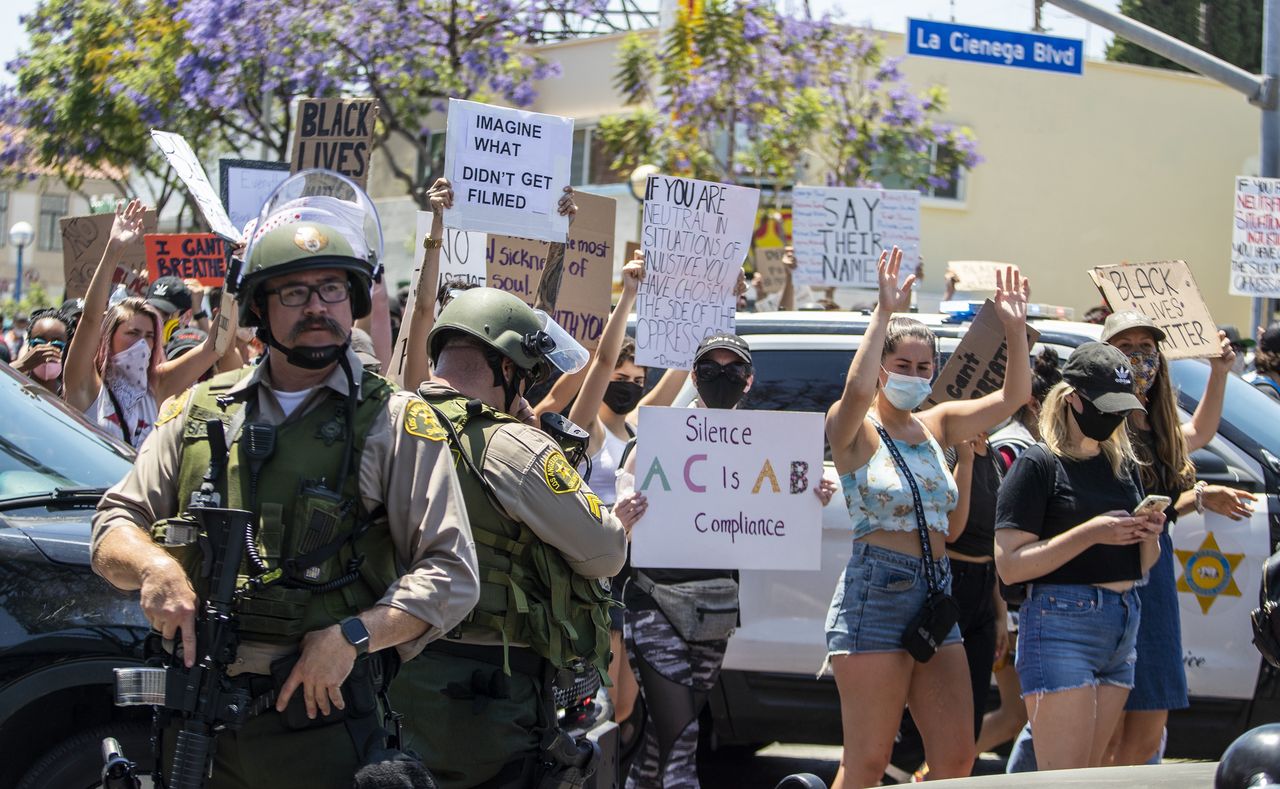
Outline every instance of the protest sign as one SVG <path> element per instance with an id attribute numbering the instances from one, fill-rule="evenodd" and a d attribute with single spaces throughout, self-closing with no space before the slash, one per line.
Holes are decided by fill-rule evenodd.
<path id="1" fill-rule="evenodd" d="M 1216 326 L 1185 261 L 1159 261 L 1155 262 L 1096 267 L 1090 271 L 1091 278 L 1114 311 L 1133 310 L 1140 312 L 1166 333 L 1166 339 L 1160 343 L 1162 353 L 1169 359 L 1196 358 L 1212 358 L 1220 355 L 1221 349 Z"/>
<path id="2" fill-rule="evenodd" d="M 301 98 L 298 103 L 291 159 L 291 172 L 309 169 L 322 169 L 336 172 L 349 178 L 364 189 L 367 185 L 379 106 L 374 98 Z"/>
<path id="3" fill-rule="evenodd" d="M 996 392 L 1002 388 L 1009 359 L 1004 327 L 996 314 L 994 302 L 987 299 L 949 359 L 937 376 L 932 391 L 925 404 L 926 408 L 948 401 L 974 399 Z M 1028 348 L 1039 339 L 1039 331 L 1027 325 Z"/>
<path id="4" fill-rule="evenodd" d="M 569 229 L 568 218 L 558 214 L 557 204 L 570 180 L 573 128 L 573 119 L 451 99 L 448 112 L 445 171 L 454 188 L 454 206 L 445 210 L 444 219 L 447 227 L 564 243 Z"/>
<path id="5" fill-rule="evenodd" d="M 486 286 L 486 269 L 485 262 L 486 234 L 445 228 L 438 268 L 430 283 L 430 298 L 435 298 L 436 291 L 447 280 L 462 280 L 471 285 Z M 420 261 L 425 241 L 432 228 L 432 213 L 424 211 L 417 212 L 415 258 Z"/>
<path id="6" fill-rule="evenodd" d="M 242 230 L 249 221 L 256 218 L 272 192 L 289 176 L 290 164 L 281 162 L 229 159 L 220 159 L 220 197 L 233 226 Z"/>
<path id="7" fill-rule="evenodd" d="M 708 569 L 815 570 L 820 568 L 822 528 L 821 503 L 813 491 L 821 482 L 823 470 L 823 416 L 819 413 L 641 407 L 637 432 L 645 437 L 636 444 L 635 489 L 648 497 L 648 511 L 633 532 L 632 559 L 634 566 Z"/>
<path id="8" fill-rule="evenodd" d="M 987 261 L 951 261 L 947 263 L 947 270 L 957 276 L 956 291 L 989 291 L 994 292 L 997 288 L 997 272 L 1002 277 L 1008 269 L 1019 271 L 1018 267 L 1006 263 Z"/>
<path id="9" fill-rule="evenodd" d="M 783 261 L 785 249 L 781 247 L 757 247 L 754 252 L 754 263 L 755 271 L 761 275 L 762 280 L 761 289 L 762 295 L 766 295 L 781 292 L 785 286 L 786 280 L 786 267 Z"/>
<path id="10" fill-rule="evenodd" d="M 878 289 L 877 263 L 882 250 L 900 247 L 903 254 L 899 281 L 916 272 L 919 260 L 920 225 L 919 216 L 919 192 L 912 190 L 890 190 L 832 187 L 797 187 L 793 190 L 793 244 L 798 264 L 792 278 L 796 284 L 819 285 L 867 289 Z"/>
<path id="11" fill-rule="evenodd" d="M 586 193 L 576 193 L 577 213 L 565 246 L 561 279 L 552 318 L 589 350 L 596 346 L 609 313 L 613 269 L 616 204 L 615 199 Z M 533 307 L 544 276 L 551 245 L 547 242 L 497 235 L 489 235 L 486 255 L 489 286 L 515 294 Z"/>
<path id="12" fill-rule="evenodd" d="M 65 290 L 64 299 L 83 298 L 105 250 L 115 217 L 114 212 L 85 216 L 61 218 L 59 222 L 62 239 Z M 113 285 L 124 283 L 132 295 L 142 295 L 146 292 L 147 280 L 142 274 L 145 270 L 145 254 L 141 244 L 127 249 L 113 278 Z M 147 209 L 143 217 L 144 233 L 154 232 L 157 227 L 157 216 L 154 210 Z"/>
<path id="13" fill-rule="evenodd" d="M 624 265 L 635 258 L 635 253 L 641 251 L 641 246 L 638 242 L 628 241 L 624 247 Z"/>
<path id="14" fill-rule="evenodd" d="M 194 279 L 207 286 L 222 287 L 227 272 L 223 240 L 212 234 L 149 234 L 144 236 L 147 265 L 150 281 L 154 282 L 161 277 L 174 276 L 184 279 Z"/>
<path id="15" fill-rule="evenodd" d="M 698 344 L 711 333 L 733 331 L 736 306 L 734 287 L 748 251 L 759 197 L 758 189 L 660 175 L 649 178 L 643 210 L 642 247 L 647 271 L 638 291 L 636 331 L 637 365 L 689 369 Z"/>
<path id="16" fill-rule="evenodd" d="M 233 225 L 222 203 L 209 181 L 202 164 L 183 136 L 153 129 L 151 135 L 154 142 L 175 172 L 186 186 L 189 194 L 209 226 L 212 232 L 234 243 L 239 241 L 240 229 Z"/>
<path id="17" fill-rule="evenodd" d="M 1246 177 L 1236 177 L 1229 292 L 1233 295 L 1253 297 L 1280 297 L 1280 179 Z"/>

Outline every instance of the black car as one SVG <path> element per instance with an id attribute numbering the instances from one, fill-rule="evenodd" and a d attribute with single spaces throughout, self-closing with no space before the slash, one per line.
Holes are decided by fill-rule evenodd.
<path id="1" fill-rule="evenodd" d="M 124 476 L 135 459 L 130 448 L 106 436 L 48 392 L 0 362 L 0 789 L 66 789 L 96 786 L 101 769 L 99 741 L 109 734 L 120 739 L 127 755 L 144 762 L 149 752 L 150 714 L 145 708 L 115 708 L 113 668 L 142 663 L 142 643 L 148 630 L 135 594 L 119 593 L 89 567 L 89 540 L 92 514 L 104 490 Z"/>

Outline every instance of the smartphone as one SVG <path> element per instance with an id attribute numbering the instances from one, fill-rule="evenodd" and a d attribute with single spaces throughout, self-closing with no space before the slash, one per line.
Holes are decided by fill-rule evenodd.
<path id="1" fill-rule="evenodd" d="M 1149 495 L 1133 510 L 1133 516 L 1140 516 L 1158 512 L 1162 512 L 1166 510 L 1172 502 L 1171 497 L 1156 495 Z"/>

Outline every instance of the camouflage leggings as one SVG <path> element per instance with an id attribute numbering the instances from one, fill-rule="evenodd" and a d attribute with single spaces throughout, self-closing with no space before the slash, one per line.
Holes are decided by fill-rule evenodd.
<path id="1" fill-rule="evenodd" d="M 686 643 L 676 632 L 665 616 L 656 608 L 635 610 L 629 607 L 625 612 L 624 633 L 627 652 L 638 683 L 645 713 L 644 743 L 627 777 L 626 789 L 699 789 L 697 772 L 698 718 L 718 677 L 728 641 Z"/>

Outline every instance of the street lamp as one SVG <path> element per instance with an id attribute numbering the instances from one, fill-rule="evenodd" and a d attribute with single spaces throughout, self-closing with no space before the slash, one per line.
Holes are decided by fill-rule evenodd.
<path id="1" fill-rule="evenodd" d="M 628 179 L 630 191 L 634 198 L 642 203 L 644 202 L 647 184 L 650 177 L 659 174 L 660 168 L 652 164 L 642 164 L 633 169 Z"/>
<path id="2" fill-rule="evenodd" d="M 12 226 L 9 231 L 9 239 L 17 248 L 17 273 L 14 291 L 14 302 L 20 301 L 23 278 L 23 258 L 24 248 L 33 241 L 35 234 L 34 229 L 31 224 L 25 221 L 19 221 Z"/>

